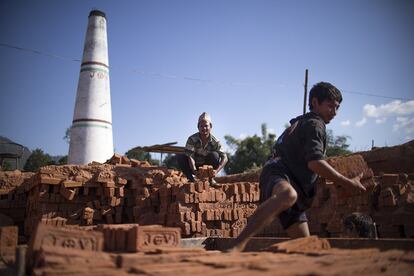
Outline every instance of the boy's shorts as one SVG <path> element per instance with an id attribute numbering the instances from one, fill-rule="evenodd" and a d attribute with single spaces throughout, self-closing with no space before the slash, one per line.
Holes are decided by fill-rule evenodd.
<path id="1" fill-rule="evenodd" d="M 264 202 L 272 196 L 273 188 L 277 185 L 282 181 L 286 181 L 290 183 L 297 193 L 298 197 L 294 205 L 286 210 L 279 214 L 278 218 L 282 226 L 285 230 L 295 223 L 300 222 L 308 222 L 305 212 L 305 210 L 309 208 L 310 203 L 313 198 L 310 199 L 306 197 L 300 189 L 296 186 L 295 182 L 290 179 L 288 175 L 280 172 L 273 172 L 269 170 L 266 171 L 266 167 L 264 167 L 260 179 L 260 203 Z"/>

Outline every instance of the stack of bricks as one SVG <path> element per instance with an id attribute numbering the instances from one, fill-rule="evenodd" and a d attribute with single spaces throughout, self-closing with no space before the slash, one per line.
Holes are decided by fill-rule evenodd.
<path id="1" fill-rule="evenodd" d="M 256 181 L 245 181 L 244 175 L 230 177 L 232 182 L 223 182 L 219 185 L 211 185 L 212 168 L 208 166 L 200 167 L 197 182 L 188 182 L 181 172 L 161 167 L 152 166 L 146 162 L 130 159 L 116 154 L 105 164 L 93 163 L 85 166 L 69 165 L 44 167 L 37 173 L 28 178 L 26 174 L 20 174 L 11 185 L 9 181 L 1 186 L 4 192 L 0 201 L 1 213 L 11 215 L 17 209 L 10 206 L 20 206 L 23 211 L 19 216 L 25 216 L 25 234 L 30 235 L 39 221 L 49 225 L 59 226 L 72 225 L 91 226 L 99 224 L 109 224 L 136 223 L 140 225 L 151 225 L 155 224 L 181 228 L 182 237 L 236 237 L 245 226 L 248 218 L 257 208 L 259 200 L 258 176 L 250 175 L 248 179 Z M 363 183 L 368 189 L 368 193 L 358 194 L 323 179 L 318 182 L 317 194 L 312 208 L 307 212 L 311 233 L 332 236 L 340 236 L 343 218 L 354 212 L 362 212 L 373 216 L 379 226 L 380 237 L 412 237 L 412 219 L 414 199 L 412 183 L 413 175 L 400 174 L 394 175 L 388 174 L 374 177 L 360 155 L 328 159 L 328 162 L 344 175 L 353 177 L 364 171 Z M 261 234 L 281 236 L 286 234 L 277 222 Z M 0 183 L 5 183 L 5 173 L 1 173 Z M 25 206 L 23 198 L 28 202 Z"/>
<path id="2" fill-rule="evenodd" d="M 116 175 L 113 171 L 113 165 L 95 165 L 81 166 L 70 165 L 64 166 L 50 166 L 42 167 L 39 172 L 31 180 L 28 190 L 27 215 L 25 226 L 25 234 L 31 233 L 36 225 L 41 220 L 47 224 L 69 224 L 90 225 L 98 223 L 121 223 L 122 209 L 124 194 L 124 185 L 127 183 L 125 179 Z"/>
<path id="3" fill-rule="evenodd" d="M 197 181 L 172 188 L 172 195 L 175 200 L 172 204 L 166 225 L 181 227 L 183 237 L 237 237 L 240 232 L 247 223 L 247 219 L 254 211 L 257 207 L 259 196 L 258 183 L 246 182 L 238 182 L 211 187 L 209 181 L 212 175 L 212 166 L 204 166 L 199 169 Z"/>
<path id="4" fill-rule="evenodd" d="M 26 203 L 27 199 L 26 188 L 25 184 L 33 175 L 33 173 L 27 172 L 21 172 L 17 170 L 16 171 L 0 172 L 0 213 L 5 215 L 9 217 L 17 226 L 23 227 L 26 213 Z"/>
<path id="5" fill-rule="evenodd" d="M 104 250 L 108 252 L 150 252 L 162 248 L 171 248 L 179 246 L 181 238 L 180 228 L 166 227 L 155 225 L 144 226 L 136 224 L 106 225 L 102 224 L 91 229 L 102 233 L 104 238 Z"/>
<path id="6" fill-rule="evenodd" d="M 414 161 L 414 139 L 406 143 L 397 146 L 389 147 L 373 148 L 372 150 L 356 153 L 363 156 L 364 160 L 367 162 L 369 167 L 374 171 L 375 175 L 379 175 L 382 173 L 392 174 L 399 173 L 408 173 L 406 174 L 414 173 L 414 166 L 412 165 Z"/>
<path id="7" fill-rule="evenodd" d="M 371 214 L 374 220 L 377 224 L 377 228 L 379 237 L 400 238 L 414 238 L 414 174 L 402 174 L 384 174 L 378 177 L 379 184 L 375 192 L 376 196 Z"/>
<path id="8" fill-rule="evenodd" d="M 67 274 L 80 275 L 112 275 L 120 273 L 119 267 L 125 255 L 131 256 L 131 254 L 123 254 L 131 252 L 155 253 L 161 250 L 179 250 L 180 240 L 180 229 L 158 226 L 141 226 L 137 224 L 126 224 L 116 225 L 110 224 L 87 227 L 70 228 L 66 227 L 59 227 L 42 224 L 38 224 L 29 243 L 27 256 L 29 271 L 30 275 L 40 275 L 49 274 L 53 275 L 64 272 Z M 9 231 L 5 231 L 4 228 L 0 228 L 0 253 L 2 253 L 6 239 L 11 237 Z M 8 245 L 14 243 L 8 242 Z M 109 255 L 107 252 L 113 252 Z"/>
<path id="9" fill-rule="evenodd" d="M 371 206 L 373 192 L 375 188 L 376 184 L 372 171 L 368 167 L 361 155 L 353 155 L 351 156 L 330 158 L 326 161 L 341 174 L 349 178 L 353 178 L 362 175 L 361 184 L 368 190 L 365 192 L 360 192 L 349 187 L 343 187 L 338 183 L 334 183 L 324 178 L 320 178 L 317 184 L 317 193 L 311 209 L 306 212 L 309 220 L 309 225 L 311 233 L 318 233 L 324 236 L 340 236 L 342 229 L 343 219 L 348 215 L 354 212 L 359 212 L 367 214 L 371 212 L 372 204 Z"/>
<path id="10" fill-rule="evenodd" d="M 139 169 L 131 170 L 135 168 L 115 168 L 116 173 L 123 176 L 127 181 L 125 193 L 125 207 L 126 221 L 130 223 L 137 223 L 145 225 L 155 224 L 166 225 L 168 210 L 174 199 L 172 196 L 172 190 L 186 183 L 187 179 L 183 176 L 181 172 L 162 167 L 150 166 L 146 166 Z"/>
<path id="11" fill-rule="evenodd" d="M 384 238 L 397 238 L 414 237 L 414 174 L 383 174 L 379 176 L 373 176 L 373 174 L 359 155 L 352 155 L 352 156 L 328 159 L 328 162 L 341 173 L 348 177 L 354 177 L 363 171 L 364 175 L 360 182 L 367 188 L 366 192 L 360 193 L 341 187 L 325 179 L 320 179 L 316 197 L 311 209 L 306 212 L 309 220 L 310 231 L 325 236 L 329 236 L 333 237 L 340 236 L 342 231 L 342 223 L 344 218 L 354 212 L 359 212 L 371 216 L 376 224 L 379 237 Z"/>

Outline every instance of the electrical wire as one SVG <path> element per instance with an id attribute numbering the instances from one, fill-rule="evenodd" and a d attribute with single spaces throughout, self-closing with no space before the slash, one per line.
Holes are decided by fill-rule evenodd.
<path id="1" fill-rule="evenodd" d="M 217 81 L 208 79 L 204 79 L 190 76 L 183 76 L 181 77 L 176 75 L 166 74 L 154 72 L 148 72 L 133 68 L 131 68 L 130 71 L 141 75 L 152 77 L 156 77 L 170 79 L 179 79 L 196 82 L 213 84 L 235 86 L 241 86 L 264 87 L 269 87 L 269 85 L 263 84 L 251 83 L 247 83 L 227 81 Z M 80 59 L 70 58 L 29 48 L 25 48 L 4 43 L 0 42 L 0 46 L 17 50 L 22 51 L 28 52 L 40 55 L 65 60 L 72 61 L 78 63 L 82 61 Z M 352 94 L 373 97 L 392 99 L 397 100 L 410 101 L 414 99 L 404 98 L 400 97 L 388 96 L 365 92 L 352 91 L 348 90 L 341 90 L 342 92 Z M 285 87 L 287 85 L 280 84 L 274 84 L 270 86 Z M 117 67 L 111 66 L 112 69 Z"/>

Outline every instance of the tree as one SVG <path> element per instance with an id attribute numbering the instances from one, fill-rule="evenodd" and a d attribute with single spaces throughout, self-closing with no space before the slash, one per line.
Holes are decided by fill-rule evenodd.
<path id="1" fill-rule="evenodd" d="M 42 167 L 48 165 L 53 165 L 56 163 L 51 159 L 50 155 L 44 153 L 42 149 L 36 148 L 29 157 L 24 167 L 25 172 L 26 171 L 30 171 L 34 172 L 39 170 L 41 166 Z"/>
<path id="2" fill-rule="evenodd" d="M 179 169 L 178 163 L 177 161 L 176 154 L 167 154 L 164 159 L 162 163 L 162 165 L 167 167 L 170 168 L 175 169 Z"/>
<path id="3" fill-rule="evenodd" d="M 9 160 L 3 160 L 3 162 L 0 167 L 2 171 L 8 171 L 12 170 L 13 166 L 12 168 L 12 165 Z"/>
<path id="4" fill-rule="evenodd" d="M 154 159 L 152 158 L 150 153 L 148 152 L 138 151 L 131 149 L 124 154 L 130 159 L 136 159 L 142 161 L 148 161 L 150 164 L 155 165 L 159 165 L 159 160 Z"/>
<path id="5" fill-rule="evenodd" d="M 271 154 L 273 145 L 277 136 L 268 132 L 266 124 L 262 124 L 261 126 L 262 138 L 256 135 L 247 137 L 241 140 L 234 138 L 233 136 L 227 135 L 224 137 L 228 145 L 231 149 L 235 151 L 233 155 L 230 154 L 229 160 L 225 168 L 226 174 L 231 174 L 244 172 L 248 170 L 252 170 L 261 167 Z"/>
<path id="6" fill-rule="evenodd" d="M 63 140 L 65 140 L 69 145 L 70 143 L 70 136 L 71 128 L 69 128 L 71 127 L 67 128 L 65 132 L 65 137 L 64 135 Z"/>
<path id="7" fill-rule="evenodd" d="M 350 136 L 345 135 L 335 136 L 333 135 L 333 131 L 329 129 L 328 129 L 326 133 L 327 137 L 327 145 L 326 156 L 330 157 L 335 156 L 346 155 L 351 153 L 353 152 L 348 149 L 350 145 L 347 142 L 348 139 L 350 139 Z"/>
<path id="8" fill-rule="evenodd" d="M 60 165 L 66 165 L 68 162 L 68 155 L 66 155 L 62 157 L 58 160 L 57 164 Z"/>

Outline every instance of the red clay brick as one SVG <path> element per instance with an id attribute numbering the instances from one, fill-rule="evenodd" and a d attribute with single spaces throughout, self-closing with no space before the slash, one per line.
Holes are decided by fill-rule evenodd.
<path id="1" fill-rule="evenodd" d="M 4 253 L 4 252 L 13 250 L 16 248 L 18 240 L 18 227 L 16 226 L 2 226 L 4 227 L 0 227 L 0 254 Z"/>

